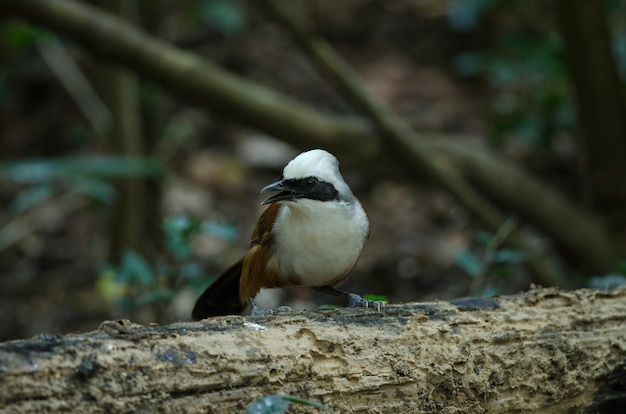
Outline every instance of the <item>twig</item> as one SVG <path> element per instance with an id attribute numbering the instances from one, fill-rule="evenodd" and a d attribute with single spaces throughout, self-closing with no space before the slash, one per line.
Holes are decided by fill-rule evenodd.
<path id="1" fill-rule="evenodd" d="M 417 143 L 420 138 L 404 120 L 397 115 L 386 105 L 365 89 L 359 77 L 331 47 L 327 42 L 311 32 L 306 23 L 289 12 L 280 1 L 273 0 L 257 0 L 267 15 L 281 27 L 290 33 L 295 42 L 302 50 L 315 67 L 342 93 L 344 97 L 367 116 L 400 156 L 420 166 L 438 181 L 491 230 L 497 231 L 506 220 L 503 214 L 491 203 L 474 189 L 461 175 L 450 161 L 442 155 L 425 153 Z M 510 246 L 529 252 L 528 265 L 538 281 L 551 285 L 570 287 L 574 284 L 529 244 L 519 232 L 514 232 L 508 239 Z"/>
<path id="2" fill-rule="evenodd" d="M 470 296 L 477 296 L 483 288 L 489 271 L 493 264 L 496 252 L 505 242 L 511 233 L 518 226 L 518 219 L 514 217 L 509 217 L 502 225 L 490 240 L 486 247 L 483 259 L 479 271 L 473 279 L 469 291 Z"/>
<path id="3" fill-rule="evenodd" d="M 91 84 L 62 43 L 56 39 L 47 39 L 37 43 L 38 49 L 43 59 L 47 64 L 76 103 L 78 108 L 89 122 L 96 133 L 101 136 L 108 134 L 112 126 L 112 117 L 106 105 L 104 104 Z"/>
<path id="4" fill-rule="evenodd" d="M 85 198 L 79 196 L 72 192 L 66 192 L 54 198 L 53 198 L 30 210 L 23 215 L 12 220 L 0 227 L 0 252 L 15 244 L 20 242 L 28 236 L 38 231 L 51 223 L 57 222 L 87 205 Z"/>

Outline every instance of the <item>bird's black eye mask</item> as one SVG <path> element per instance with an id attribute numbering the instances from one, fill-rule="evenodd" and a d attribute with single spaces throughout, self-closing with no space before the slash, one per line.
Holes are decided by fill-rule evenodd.
<path id="1" fill-rule="evenodd" d="M 330 183 L 320 180 L 315 177 L 308 177 L 297 179 L 282 179 L 263 188 L 260 193 L 275 191 L 280 192 L 262 202 L 262 204 L 269 204 L 280 201 L 296 201 L 303 198 L 322 201 L 339 200 L 339 194 L 335 187 Z"/>

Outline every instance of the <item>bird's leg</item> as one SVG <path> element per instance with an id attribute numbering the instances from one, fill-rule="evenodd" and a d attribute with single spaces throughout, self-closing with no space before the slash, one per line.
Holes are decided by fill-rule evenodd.
<path id="1" fill-rule="evenodd" d="M 251 315 L 257 316 L 261 316 L 266 315 L 269 313 L 267 311 L 263 310 L 257 306 L 253 298 L 247 299 L 251 309 Z"/>
<path id="2" fill-rule="evenodd" d="M 338 297 L 346 299 L 349 307 L 376 307 L 378 311 L 385 302 L 367 300 L 357 294 L 349 292 L 330 286 L 322 286 L 318 287 L 315 287 L 316 290 Z"/>

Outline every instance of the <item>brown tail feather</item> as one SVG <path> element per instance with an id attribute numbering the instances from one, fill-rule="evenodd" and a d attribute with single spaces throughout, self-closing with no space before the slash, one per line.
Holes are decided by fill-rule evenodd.
<path id="1" fill-rule="evenodd" d="M 205 290 L 196 302 L 192 312 L 192 316 L 193 320 L 199 320 L 210 317 L 226 315 L 234 315 L 241 314 L 246 305 L 241 303 L 239 297 L 240 278 L 243 264 L 243 258 L 227 270 Z"/>

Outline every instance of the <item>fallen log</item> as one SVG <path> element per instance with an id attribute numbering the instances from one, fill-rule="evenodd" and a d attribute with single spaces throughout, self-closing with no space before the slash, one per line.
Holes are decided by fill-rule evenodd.
<path id="1" fill-rule="evenodd" d="M 140 326 L 124 320 L 104 322 L 97 331 L 59 336 L 46 335 L 0 344 L 0 407 L 7 412 L 187 412 L 220 413 L 242 412 L 255 398 L 268 394 L 292 395 L 321 402 L 337 413 L 504 412 L 622 412 L 626 404 L 626 288 L 609 291 L 583 290 L 536 289 L 512 296 L 391 305 L 378 309 L 343 309 L 287 312 L 266 316 L 232 316 L 161 326 Z M 292 406 L 289 412 L 312 412 L 310 407 Z"/>

